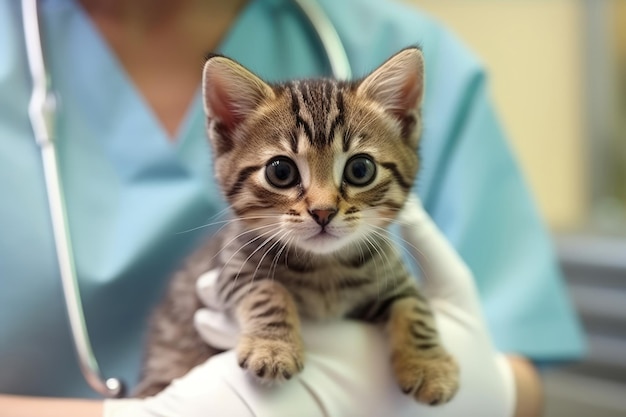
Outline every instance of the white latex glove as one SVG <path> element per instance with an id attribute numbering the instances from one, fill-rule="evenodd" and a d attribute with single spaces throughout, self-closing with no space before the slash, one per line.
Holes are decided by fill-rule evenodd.
<path id="1" fill-rule="evenodd" d="M 444 345 L 460 364 L 460 390 L 451 402 L 443 406 L 431 407 L 419 404 L 401 392 L 392 374 L 386 337 L 381 327 L 348 320 L 319 323 L 303 321 L 302 326 L 303 338 L 306 348 L 305 371 L 283 385 L 271 388 L 261 386 L 240 369 L 233 350 L 215 356 L 175 382 L 156 397 L 144 400 L 110 400 L 105 403 L 105 417 L 208 416 L 286 416 L 374 417 L 387 416 L 454 417 L 459 416 L 512 417 L 515 403 L 513 375 L 506 359 L 495 351 L 485 325 L 471 272 L 425 212 L 417 198 L 409 201 L 399 220 L 403 223 L 402 232 L 409 248 L 420 263 L 424 273 L 423 292 L 430 300 Z M 238 333 L 236 323 L 223 314 L 210 308 L 216 305 L 213 299 L 216 271 L 211 271 L 198 280 L 198 293 L 208 308 L 197 311 L 195 319 L 196 329 L 209 344 L 226 349 L 234 347 Z"/>

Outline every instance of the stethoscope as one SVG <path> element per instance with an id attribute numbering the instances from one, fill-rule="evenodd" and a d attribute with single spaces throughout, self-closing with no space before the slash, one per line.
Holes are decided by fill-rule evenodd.
<path id="1" fill-rule="evenodd" d="M 32 80 L 32 91 L 28 111 L 35 138 L 41 152 L 49 208 L 64 297 L 72 335 L 81 371 L 87 383 L 97 392 L 106 397 L 122 397 L 124 393 L 124 385 L 119 378 L 103 378 L 91 346 L 81 300 L 73 254 L 62 184 L 58 168 L 55 144 L 54 131 L 57 106 L 57 93 L 52 89 L 45 65 L 40 31 L 37 0 L 21 0 L 25 42 L 28 63 Z M 351 70 L 346 52 L 334 26 L 324 11 L 315 0 L 293 0 L 314 29 L 325 52 L 333 75 L 339 79 L 351 79 Z"/>

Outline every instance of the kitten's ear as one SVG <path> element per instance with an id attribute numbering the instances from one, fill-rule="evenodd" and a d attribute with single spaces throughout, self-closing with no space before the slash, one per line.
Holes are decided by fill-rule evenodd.
<path id="1" fill-rule="evenodd" d="M 418 109 L 422 101 L 424 88 L 424 65 L 422 51 L 415 47 L 402 50 L 390 58 L 378 68 L 360 82 L 356 93 L 369 98 L 380 104 L 383 108 L 401 119 Z"/>
<path id="2" fill-rule="evenodd" d="M 204 106 L 207 116 L 220 123 L 222 127 L 231 130 L 248 117 L 265 100 L 275 96 L 271 87 L 247 69 L 233 60 L 219 55 L 209 56 L 205 64 L 203 72 L 203 90 Z"/>

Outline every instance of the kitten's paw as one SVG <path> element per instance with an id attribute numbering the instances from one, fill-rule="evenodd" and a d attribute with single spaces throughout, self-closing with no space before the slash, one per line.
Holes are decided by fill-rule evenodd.
<path id="1" fill-rule="evenodd" d="M 240 367 L 247 370 L 253 375 L 257 377 L 262 383 L 270 383 L 283 382 L 290 379 L 294 375 L 300 372 L 303 368 L 304 353 L 301 341 L 291 341 L 268 339 L 256 336 L 247 336 L 243 335 L 240 340 L 237 347 L 237 357 Z"/>
<path id="2" fill-rule="evenodd" d="M 419 402 L 430 405 L 437 405 L 444 404 L 451 400 L 457 391 L 459 384 L 459 369 L 455 360 L 445 352 L 433 357 L 426 357 L 410 350 L 404 352 L 396 351 L 392 356 L 392 362 L 397 380 L 403 392 L 414 397 Z"/>

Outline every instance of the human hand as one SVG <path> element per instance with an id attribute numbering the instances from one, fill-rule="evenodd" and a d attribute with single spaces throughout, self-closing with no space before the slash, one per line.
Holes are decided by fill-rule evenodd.
<path id="1" fill-rule="evenodd" d="M 131 400 L 130 404 L 112 400 L 107 403 L 105 417 L 204 416 L 208 413 L 221 416 L 377 416 L 385 415 L 421 417 L 471 415 L 502 417 L 514 415 L 514 382 L 508 362 L 493 347 L 485 324 L 471 273 L 417 201 L 411 200 L 399 219 L 407 246 L 420 263 L 424 273 L 423 292 L 429 298 L 443 343 L 457 361 L 461 370 L 459 391 L 452 401 L 438 408 L 421 405 L 404 395 L 398 387 L 389 363 L 389 346 L 383 329 L 379 326 L 346 320 L 319 323 L 307 321 L 302 322 L 303 339 L 306 347 L 306 359 L 304 371 L 285 384 L 269 388 L 260 385 L 238 366 L 234 352 L 230 350 L 214 357 L 178 380 L 157 396 L 144 400 Z M 229 349 L 235 346 L 239 334 L 236 322 L 214 308 L 218 305 L 213 297 L 217 271 L 211 271 L 198 280 L 198 293 L 207 308 L 199 310 L 195 317 L 196 328 L 207 342 L 218 348 Z"/>
<path id="2" fill-rule="evenodd" d="M 459 256 L 434 224 L 417 199 L 412 198 L 398 219 L 402 226 L 402 234 L 408 249 L 419 262 L 423 272 L 422 290 L 430 301 L 444 345 L 461 365 L 461 388 L 454 401 L 438 410 L 421 408 L 420 415 L 455 415 L 459 413 L 486 416 L 507 416 L 513 414 L 514 400 L 513 378 L 506 358 L 495 351 L 484 322 L 472 274 Z M 332 389 L 342 393 L 351 400 L 350 406 L 344 409 L 346 415 L 362 415 L 355 411 L 361 406 L 363 415 L 371 415 L 415 413 L 414 406 L 401 399 L 394 379 L 390 377 L 387 360 L 389 353 L 384 334 L 378 327 L 349 321 L 326 323 L 314 323 L 304 321 L 302 325 L 307 354 L 305 370 L 299 379 L 319 388 L 324 378 L 310 380 L 311 367 L 320 372 L 318 360 L 331 360 L 335 362 L 335 369 L 343 369 L 342 378 L 343 386 L 328 380 L 324 391 Z M 218 311 L 214 288 L 217 271 L 210 271 L 198 281 L 198 293 L 207 308 L 196 313 L 196 328 L 207 342 L 223 349 L 234 347 L 238 336 L 237 324 L 226 315 Z M 370 386 L 357 378 L 373 382 Z"/>

